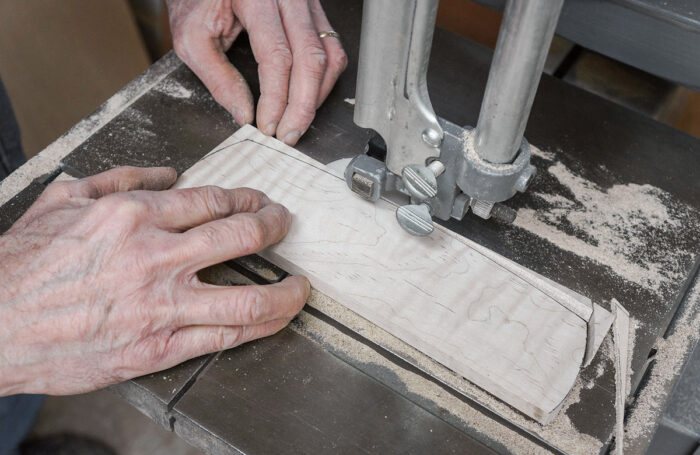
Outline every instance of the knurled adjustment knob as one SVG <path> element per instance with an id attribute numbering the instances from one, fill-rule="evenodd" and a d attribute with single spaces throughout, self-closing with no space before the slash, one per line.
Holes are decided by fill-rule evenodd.
<path id="1" fill-rule="evenodd" d="M 405 187 L 412 197 L 420 201 L 432 198 L 436 196 L 438 192 L 437 178 L 445 169 L 444 165 L 436 159 L 427 166 L 415 165 L 409 165 L 403 168 L 402 173 L 402 179 Z"/>
<path id="2" fill-rule="evenodd" d="M 434 224 L 430 212 L 430 207 L 426 204 L 411 204 L 398 207 L 396 213 L 396 217 L 401 227 L 412 235 L 423 236 L 429 235 L 434 229 Z"/>

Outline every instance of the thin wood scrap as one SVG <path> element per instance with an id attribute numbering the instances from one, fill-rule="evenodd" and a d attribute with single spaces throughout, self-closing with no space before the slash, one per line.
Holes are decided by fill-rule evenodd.
<path id="1" fill-rule="evenodd" d="M 543 423 L 550 420 L 572 387 L 582 365 L 593 356 L 609 327 L 609 313 L 589 300 L 465 238 L 439 226 L 427 239 L 410 236 L 397 227 L 394 212 L 396 207 L 384 199 L 371 204 L 352 194 L 341 179 L 327 167 L 246 125 L 186 172 L 177 183 L 177 187 L 191 187 L 211 184 L 229 188 L 247 186 L 266 192 L 272 199 L 285 205 L 293 215 L 294 221 L 286 239 L 261 255 L 291 273 L 306 275 L 317 289 L 468 379 L 527 415 Z"/>
<path id="2" fill-rule="evenodd" d="M 626 310 L 617 300 L 613 299 L 612 305 L 614 321 L 613 330 L 613 334 L 615 345 L 615 382 L 616 386 L 615 403 L 616 416 L 615 435 L 615 455 L 622 455 L 624 450 L 624 419 L 625 403 L 630 390 L 630 365 L 629 350 L 630 326 L 630 318 L 629 314 Z"/>

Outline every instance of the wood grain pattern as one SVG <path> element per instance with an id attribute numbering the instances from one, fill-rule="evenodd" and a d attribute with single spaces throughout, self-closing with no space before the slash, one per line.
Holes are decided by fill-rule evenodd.
<path id="1" fill-rule="evenodd" d="M 343 181 L 325 166 L 246 125 L 185 173 L 177 183 L 176 187 L 191 187 L 209 184 L 230 188 L 246 186 L 266 192 L 272 199 L 285 205 L 292 213 L 294 221 L 286 238 L 279 244 L 263 252 L 263 256 L 291 273 L 306 275 L 317 289 L 452 369 L 522 412 L 543 423 L 548 421 L 572 387 L 583 361 L 587 346 L 587 332 L 592 310 L 588 299 L 567 292 L 561 287 L 441 227 L 428 237 L 418 238 L 405 233 L 396 223 L 394 205 L 387 201 L 366 202 L 350 192 Z"/>

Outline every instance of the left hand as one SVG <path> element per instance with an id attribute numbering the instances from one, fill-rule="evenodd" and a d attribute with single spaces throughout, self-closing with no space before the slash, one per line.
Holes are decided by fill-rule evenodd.
<path id="1" fill-rule="evenodd" d="M 254 253 L 284 238 L 292 219 L 285 207 L 274 203 L 261 192 L 249 189 L 228 190 L 216 187 L 165 190 L 177 179 L 174 168 L 118 168 L 77 181 L 52 183 L 22 217 L 0 239 L 0 396 L 19 393 L 70 394 L 86 392 L 130 378 L 168 368 L 196 356 L 225 349 L 280 331 L 301 309 L 311 289 L 307 279 L 296 276 L 274 284 L 231 287 L 206 284 L 198 279 L 196 271 L 231 258 Z"/>
<path id="2" fill-rule="evenodd" d="M 253 122 L 253 99 L 248 85 L 238 70 L 231 64 L 225 53 L 243 29 L 247 30 L 258 67 L 261 94 L 257 109 L 257 124 L 263 133 L 278 138 L 289 145 L 294 145 L 309 127 L 315 115 L 316 110 L 328 95 L 347 64 L 347 57 L 339 40 L 333 37 L 319 38 L 319 32 L 333 30 L 318 0 L 167 0 L 175 52 L 202 81 L 219 103 L 233 115 L 236 122 L 241 125 Z"/>

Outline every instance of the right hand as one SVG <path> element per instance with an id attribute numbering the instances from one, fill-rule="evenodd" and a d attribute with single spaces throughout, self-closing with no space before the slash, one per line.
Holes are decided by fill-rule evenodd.
<path id="1" fill-rule="evenodd" d="M 263 286 L 220 287 L 202 283 L 196 276 L 197 270 L 229 259 L 254 253 L 284 238 L 292 218 L 283 206 L 271 202 L 263 193 L 249 189 L 228 190 L 212 187 L 160 191 L 172 186 L 177 177 L 173 168 L 133 168 L 123 167 L 77 181 L 53 183 L 0 240 L 0 395 L 23 393 L 71 394 L 89 391 L 127 379 L 171 367 L 190 358 L 225 349 L 278 332 L 300 311 L 311 289 L 304 277 L 290 277 L 279 283 Z"/>
<path id="2" fill-rule="evenodd" d="M 239 125 L 252 122 L 254 108 L 252 95 L 246 81 L 225 54 L 242 30 L 246 29 L 258 68 L 261 95 L 258 103 L 256 119 L 258 127 L 264 134 L 276 137 L 292 147 L 308 129 L 318 108 L 329 94 L 340 75 L 347 66 L 347 56 L 339 40 L 330 36 L 320 40 L 319 32 L 333 30 L 319 0 L 167 0 L 171 28 L 175 52 L 202 81 L 219 103 L 232 114 Z"/>

